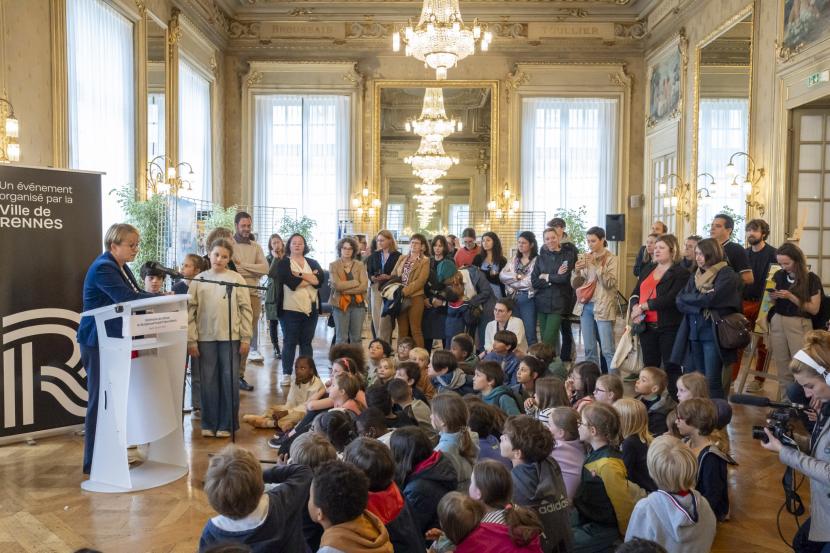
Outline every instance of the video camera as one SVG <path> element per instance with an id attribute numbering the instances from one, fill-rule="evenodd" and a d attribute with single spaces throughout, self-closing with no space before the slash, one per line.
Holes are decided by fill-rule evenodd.
<path id="1" fill-rule="evenodd" d="M 768 413 L 765 425 L 756 425 L 752 427 L 752 437 L 765 443 L 769 441 L 764 429 L 768 429 L 773 436 L 785 445 L 797 446 L 793 436 L 792 420 L 800 418 L 801 414 L 809 410 L 809 406 L 787 402 L 774 402 L 765 397 L 740 394 L 729 396 L 729 401 L 733 403 L 763 407 L 772 407 L 773 409 Z"/>

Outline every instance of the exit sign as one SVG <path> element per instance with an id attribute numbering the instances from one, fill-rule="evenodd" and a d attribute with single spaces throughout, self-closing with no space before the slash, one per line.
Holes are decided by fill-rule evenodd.
<path id="1" fill-rule="evenodd" d="M 817 72 L 811 75 L 807 79 L 807 86 L 810 87 L 822 83 L 830 81 L 830 70 L 826 70 L 821 72 Z"/>

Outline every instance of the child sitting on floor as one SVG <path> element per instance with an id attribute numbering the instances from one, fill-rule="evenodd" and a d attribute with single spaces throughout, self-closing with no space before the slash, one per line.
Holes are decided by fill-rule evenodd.
<path id="1" fill-rule="evenodd" d="M 587 405 L 595 401 L 594 394 L 597 381 L 601 374 L 599 366 L 595 363 L 590 361 L 585 361 L 574 364 L 568 379 L 564 382 L 569 395 L 572 407 L 579 412 Z"/>
<path id="2" fill-rule="evenodd" d="M 493 349 L 484 356 L 483 360 L 492 361 L 499 363 L 503 370 L 505 375 L 505 385 L 510 386 L 517 384 L 516 375 L 520 361 L 515 352 L 518 344 L 518 340 L 516 334 L 510 331 L 503 330 L 495 333 L 493 340 Z"/>
<path id="3" fill-rule="evenodd" d="M 538 379 L 545 375 L 546 368 L 542 361 L 530 355 L 526 355 L 519 363 L 516 375 L 517 384 L 512 387 L 513 391 L 519 396 L 525 409 L 532 404 L 532 399 L 535 392 L 535 385 Z"/>
<path id="4" fill-rule="evenodd" d="M 454 393 L 440 393 L 433 398 L 431 420 L 434 428 L 439 434 L 439 441 L 434 449 L 444 453 L 451 461 L 456 471 L 459 491 L 466 491 L 469 485 L 470 474 L 478 456 L 479 451 L 476 436 L 469 431 L 468 424 L 469 412 L 465 403 L 461 397 Z"/>
<path id="5" fill-rule="evenodd" d="M 274 428 L 278 426 L 285 433 L 295 426 L 304 416 L 306 412 L 306 403 L 311 399 L 317 397 L 326 390 L 317 372 L 316 366 L 311 356 L 298 356 L 294 364 L 294 373 L 285 404 L 270 406 L 267 411 L 261 415 L 244 414 L 242 418 L 243 422 L 249 423 L 255 428 Z"/>
<path id="6" fill-rule="evenodd" d="M 273 467 L 264 473 L 253 453 L 231 444 L 210 459 L 205 479 L 204 490 L 210 505 L 218 514 L 207 522 L 200 539 L 199 550 L 203 551 L 216 544 L 229 542 L 249 545 L 255 551 L 303 551 L 306 547 L 302 531 L 302 515 L 311 482 L 312 472 L 309 467 L 299 464 Z M 265 493 L 265 482 L 281 484 Z"/>
<path id="7" fill-rule="evenodd" d="M 417 363 L 420 370 L 421 371 L 419 380 L 417 381 L 418 387 L 422 389 L 429 400 L 437 393 L 428 375 L 428 367 L 430 363 L 430 354 L 425 348 L 415 347 L 409 352 L 409 361 Z"/>
<path id="8" fill-rule="evenodd" d="M 554 444 L 551 456 L 560 465 L 569 500 L 573 500 L 579 486 L 586 454 L 585 445 L 579 438 L 579 415 L 572 407 L 554 407 L 550 412 L 547 426 L 554 438 Z"/>
<path id="9" fill-rule="evenodd" d="M 526 401 L 527 414 L 533 416 L 543 424 L 547 424 L 551 410 L 558 407 L 570 406 L 570 401 L 566 390 L 564 381 L 557 377 L 548 376 L 536 380 L 534 394 L 529 407 Z"/>
<path id="10" fill-rule="evenodd" d="M 456 359 L 459 367 L 467 374 L 472 376 L 478 358 L 475 354 L 475 348 L 473 338 L 467 334 L 462 333 L 454 336 L 451 341 L 451 352 Z"/>
<path id="11" fill-rule="evenodd" d="M 430 417 L 431 412 L 429 406 L 422 401 L 412 397 L 412 388 L 405 382 L 398 378 L 394 378 L 387 386 L 388 391 L 393 404 L 393 412 L 398 413 L 403 413 L 416 422 L 419 427 L 431 432 L 432 428 Z"/>
<path id="12" fill-rule="evenodd" d="M 559 464 L 550 456 L 553 446 L 553 438 L 551 433 L 541 422 L 526 415 L 520 415 L 507 418 L 504 427 L 501 442 L 501 454 L 512 462 L 513 500 L 516 504 L 527 507 L 537 514 L 544 529 L 542 543 L 544 551 L 572 551 L 573 537 L 569 521 L 571 503 L 568 498 L 566 489 Z"/>
<path id="13" fill-rule="evenodd" d="M 396 369 L 396 378 L 404 381 L 411 387 L 413 398 L 417 399 L 428 405 L 428 400 L 422 389 L 416 384 L 420 381 L 421 375 L 421 371 L 417 363 L 410 361 L 406 361 L 397 364 Z"/>
<path id="14" fill-rule="evenodd" d="M 385 385 L 395 378 L 396 370 L 396 364 L 394 358 L 390 357 L 386 357 L 380 360 L 376 369 L 375 378 L 370 386 L 376 384 Z"/>
<path id="15" fill-rule="evenodd" d="M 619 376 L 611 374 L 603 374 L 596 381 L 594 392 L 594 400 L 613 405 L 615 401 L 623 398 L 623 383 Z"/>
<path id="16" fill-rule="evenodd" d="M 366 510 L 368 502 L 369 481 L 365 474 L 355 466 L 339 461 L 331 461 L 322 465 L 315 471 L 308 502 L 308 510 L 312 520 L 320 524 L 324 529 L 318 553 L 335 553 L 371 551 L 375 553 L 395 553 L 385 526 L 377 516 Z M 304 551 L 300 549 L 287 549 L 287 551 Z"/>
<path id="17" fill-rule="evenodd" d="M 674 553 L 709 553 L 716 531 L 716 519 L 708 502 L 695 487 L 697 478 L 697 463 L 694 453 L 674 436 L 666 435 L 654 440 L 648 449 L 648 469 L 659 490 L 638 502 L 634 507 L 626 534 L 626 542 L 636 537 L 653 540 Z"/>
<path id="18" fill-rule="evenodd" d="M 457 361 L 450 351 L 438 349 L 432 353 L 432 361 L 428 365 L 428 373 L 432 387 L 440 393 L 447 392 L 453 392 L 463 395 L 470 393 L 474 393 L 473 378 L 467 374 L 457 366 Z"/>
<path id="19" fill-rule="evenodd" d="M 493 361 L 484 360 L 477 364 L 473 381 L 473 389 L 481 394 L 483 401 L 500 409 L 507 415 L 517 415 L 521 413 L 518 398 L 515 397 L 511 389 L 504 384 L 505 377 L 504 373 L 500 365 Z"/>
<path id="20" fill-rule="evenodd" d="M 677 407 L 677 428 L 697 458 L 698 462 L 697 482 L 695 488 L 707 499 L 718 521 L 728 520 L 729 512 L 728 481 L 727 466 L 735 463 L 733 459 L 720 451 L 710 438 L 715 426 L 717 411 L 710 399 L 692 398 L 681 402 Z"/>
<path id="21" fill-rule="evenodd" d="M 646 406 L 649 421 L 648 425 L 650 433 L 654 436 L 659 436 L 668 430 L 666 419 L 667 415 L 675 408 L 676 404 L 668 393 L 667 386 L 668 380 L 666 372 L 661 368 L 648 366 L 641 369 L 639 376 L 634 385 L 634 389 L 638 399 Z"/>
<path id="22" fill-rule="evenodd" d="M 648 417 L 645 406 L 642 402 L 632 398 L 623 398 L 616 401 L 613 405 L 620 416 L 622 441 L 621 446 L 622 457 L 627 471 L 628 479 L 650 493 L 658 488 L 650 476 L 646 462 L 649 445 L 652 441 L 652 437 L 648 429 Z"/>
<path id="23" fill-rule="evenodd" d="M 415 341 L 410 337 L 404 337 L 398 339 L 397 345 L 396 356 L 396 362 L 399 363 L 410 360 L 410 353 L 412 349 L 416 347 Z"/>

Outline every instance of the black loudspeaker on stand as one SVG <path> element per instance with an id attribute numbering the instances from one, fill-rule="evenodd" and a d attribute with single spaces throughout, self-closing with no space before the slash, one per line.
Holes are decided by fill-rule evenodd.
<path id="1" fill-rule="evenodd" d="M 625 214 L 607 214 L 605 223 L 606 239 L 609 241 L 619 242 L 625 240 Z"/>

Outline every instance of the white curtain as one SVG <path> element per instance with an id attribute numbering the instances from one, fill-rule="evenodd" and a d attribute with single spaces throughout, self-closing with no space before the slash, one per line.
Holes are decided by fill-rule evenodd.
<path id="1" fill-rule="evenodd" d="M 597 98 L 523 98 L 521 152 L 522 210 L 545 211 L 547 221 L 557 208 L 578 209 L 581 205 L 587 208 L 587 225 L 603 225 L 605 216 L 612 202 L 616 179 L 617 111 L 617 100 Z"/>
<path id="2" fill-rule="evenodd" d="M 108 4 L 100 0 L 73 0 L 67 3 L 67 19 L 69 142 L 69 163 L 71 168 L 105 172 L 102 178 L 102 217 L 103 233 L 112 224 L 124 219 L 115 197 L 111 191 L 127 185 L 135 186 L 135 117 L 133 24 Z"/>
<path id="3" fill-rule="evenodd" d="M 734 164 L 738 178 L 738 186 L 733 186 L 725 173 L 731 155 L 737 152 L 746 152 L 748 147 L 748 100 L 737 98 L 707 98 L 700 101 L 698 151 L 698 174 L 706 172 L 714 176 L 716 184 L 712 199 L 700 201 L 698 207 L 697 230 L 702 233 L 705 227 L 711 223 L 713 217 L 727 206 L 740 215 L 745 216 L 746 212 L 745 197 L 740 186 L 746 173 L 746 156 L 735 157 Z M 742 225 L 735 225 L 735 239 L 742 241 L 744 230 Z M 700 177 L 698 187 L 709 187 L 711 179 L 707 177 Z"/>
<path id="4" fill-rule="evenodd" d="M 187 166 L 180 167 L 180 176 L 190 182 L 191 190 L 182 190 L 179 195 L 212 202 L 212 170 L 210 82 L 205 78 L 189 63 L 180 59 L 179 68 L 179 161 L 191 163 L 194 175 L 190 175 Z"/>
<path id="5" fill-rule="evenodd" d="M 348 209 L 350 153 L 350 124 L 349 97 L 337 95 L 302 96 L 298 95 L 258 95 L 255 100 L 254 193 L 256 206 L 296 208 L 298 216 L 306 216 L 316 221 L 316 226 L 313 230 L 313 257 L 324 264 L 334 260 L 337 235 L 337 209 Z"/>

